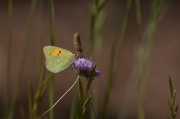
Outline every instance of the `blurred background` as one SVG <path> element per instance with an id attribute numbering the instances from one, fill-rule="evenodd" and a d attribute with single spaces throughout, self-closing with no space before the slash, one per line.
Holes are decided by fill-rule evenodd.
<path id="1" fill-rule="evenodd" d="M 142 80 L 137 78 L 136 70 L 139 70 L 141 64 L 138 64 L 140 48 L 150 50 L 147 54 L 148 60 L 148 66 L 144 68 L 145 73 L 147 73 L 148 80 L 145 84 L 145 95 L 144 114 L 146 119 L 162 119 L 166 118 L 167 114 L 170 115 L 167 99 L 170 97 L 168 82 L 168 74 L 172 78 L 173 88 L 177 89 L 177 93 L 176 102 L 180 102 L 180 57 L 179 53 L 180 49 L 180 3 L 178 0 L 164 1 L 162 9 L 162 14 L 159 14 L 158 22 L 156 26 L 152 41 L 150 45 L 146 45 L 146 38 L 149 26 L 151 23 L 151 0 L 140 0 L 141 18 L 141 29 L 139 33 L 139 27 L 136 20 L 136 5 L 133 0 L 128 17 L 126 29 L 123 40 L 121 50 L 119 54 L 117 74 L 114 80 L 109 100 L 107 115 L 107 119 L 114 119 L 123 114 L 123 109 L 129 106 L 129 111 L 127 119 L 137 119 L 139 106 L 142 98 L 141 94 Z M 126 0 L 108 0 L 103 9 L 103 11 L 105 16 L 103 26 L 101 29 L 101 49 L 97 52 L 95 45 L 92 48 L 92 52 L 88 54 L 88 45 L 90 33 L 90 7 L 94 1 L 88 0 L 85 1 L 81 0 L 54 0 L 54 17 L 55 39 L 55 45 L 68 50 L 74 53 L 73 40 L 73 36 L 75 32 L 79 32 L 81 39 L 83 49 L 86 56 L 91 57 L 95 61 L 97 61 L 97 68 L 102 74 L 103 78 L 96 78 L 92 83 L 92 89 L 97 100 L 96 105 L 98 105 L 97 115 L 100 119 L 102 112 L 105 93 L 109 82 L 108 79 L 110 65 L 114 62 L 112 55 L 113 42 L 121 38 L 120 36 L 122 28 L 124 15 L 126 14 Z M 50 11 L 48 1 L 44 0 L 42 7 L 43 11 L 42 16 L 42 21 L 40 21 L 40 14 L 38 4 L 33 18 L 32 29 L 29 35 L 28 49 L 22 77 L 18 99 L 16 106 L 15 115 L 14 119 L 20 119 L 20 107 L 23 107 L 26 113 L 28 113 L 28 103 L 27 88 L 28 82 L 32 82 L 34 88 L 36 84 L 36 76 L 39 36 L 39 24 L 42 24 L 42 30 L 43 46 L 50 45 Z M 13 0 L 12 29 L 12 36 L 10 66 L 10 93 L 13 95 L 14 85 L 18 76 L 19 66 L 22 62 L 21 61 L 22 53 L 28 25 L 28 19 L 32 0 Z M 0 77 L 0 96 L 1 102 L 0 106 L 1 116 L 3 113 L 3 106 L 5 102 L 6 89 L 8 42 L 8 1 L 2 0 L 0 2 Z M 58 100 L 73 83 L 77 77 L 70 67 L 65 70 L 55 75 L 54 96 L 54 101 Z M 78 89 L 75 86 L 58 104 L 54 109 L 54 119 L 65 119 L 69 118 L 74 91 Z M 43 99 L 38 112 L 41 113 L 48 109 L 49 94 L 47 92 Z M 132 99 L 132 102 L 126 105 L 128 103 L 127 98 Z M 177 114 L 177 119 L 180 118 L 180 114 Z M 46 74 L 50 73 L 46 69 Z M 129 84 L 133 88 L 128 88 Z M 43 54 L 43 63 L 45 59 Z"/>

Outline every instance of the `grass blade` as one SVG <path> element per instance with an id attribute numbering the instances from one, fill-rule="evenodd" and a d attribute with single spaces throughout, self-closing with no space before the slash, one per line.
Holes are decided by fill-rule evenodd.
<path id="1" fill-rule="evenodd" d="M 13 2 L 14 1 L 10 0 L 8 2 L 8 48 L 7 63 L 7 69 L 6 84 L 6 98 L 5 107 L 4 118 L 8 117 L 7 116 L 8 108 L 9 108 L 10 94 L 10 77 L 11 79 L 10 74 L 11 71 L 10 70 L 11 61 L 10 63 L 11 55 L 11 50 L 12 34 L 12 22 L 13 18 L 12 20 L 13 8 Z"/>
<path id="2" fill-rule="evenodd" d="M 23 107 L 20 108 L 21 115 L 21 119 L 26 119 L 26 117 L 25 112 Z"/>
<path id="3" fill-rule="evenodd" d="M 104 103 L 103 106 L 102 119 L 105 119 L 107 114 L 107 112 L 109 101 L 110 96 L 111 92 L 114 82 L 118 67 L 120 54 L 123 42 L 126 29 L 128 18 L 129 13 L 131 6 L 132 0 L 128 0 L 126 6 L 126 13 L 123 19 L 122 27 L 121 28 L 120 37 L 118 41 L 114 42 L 113 46 L 112 47 L 111 55 L 113 55 L 109 58 L 114 59 L 114 61 L 111 61 L 109 71 L 108 81 L 109 81 L 106 92 L 105 97 Z"/>
<path id="4" fill-rule="evenodd" d="M 53 0 L 49 0 L 50 15 L 50 20 L 51 34 L 51 45 L 54 46 L 55 44 L 55 35 L 54 20 L 54 1 Z M 55 79 L 54 75 L 50 81 L 49 96 L 49 107 L 53 107 L 52 106 L 54 103 L 54 79 L 55 81 L 54 77 Z M 52 110 L 54 109 L 50 110 L 49 117 L 50 119 L 54 119 L 54 110 Z"/>
<path id="5" fill-rule="evenodd" d="M 33 92 L 31 83 L 28 83 L 28 96 L 29 110 L 29 114 L 30 116 L 33 108 Z"/>
<path id="6" fill-rule="evenodd" d="M 168 79 L 169 85 L 170 90 L 171 98 L 173 98 L 173 88 L 170 76 L 169 77 Z"/>
<path id="7" fill-rule="evenodd" d="M 94 44 L 95 31 L 93 30 L 95 30 L 95 26 L 97 21 L 97 19 L 100 13 L 107 2 L 109 0 L 102 0 L 98 1 L 100 0 L 95 0 L 95 3 L 91 6 L 90 11 L 90 36 L 88 46 L 88 52 L 89 54 L 92 50 L 92 48 Z"/>
<path id="8" fill-rule="evenodd" d="M 22 55 L 21 62 L 20 66 L 17 80 L 15 86 L 14 92 L 13 94 L 11 103 L 8 115 L 8 119 L 12 119 L 14 115 L 14 111 L 16 103 L 18 98 L 19 88 L 21 83 L 23 71 L 24 71 L 25 62 L 26 60 L 27 52 L 29 44 L 31 30 L 33 25 L 32 26 L 35 11 L 37 3 L 37 0 L 33 0 L 31 4 L 31 8 L 28 21 L 28 26 L 25 38 L 24 46 L 22 52 L 23 50 Z"/>
<path id="9" fill-rule="evenodd" d="M 70 115 L 70 119 L 75 119 L 76 117 L 76 110 L 77 106 L 76 108 L 77 96 L 77 90 L 75 90 L 74 93 L 72 101 L 71 110 Z"/>
<path id="10" fill-rule="evenodd" d="M 43 65 L 42 61 L 43 63 L 43 57 L 42 59 L 43 55 L 42 56 L 43 52 L 42 53 L 43 46 L 43 37 L 42 33 L 43 21 L 42 23 L 43 19 L 43 5 L 42 0 L 39 0 L 39 7 L 38 5 L 39 9 L 39 37 L 38 44 L 38 48 L 37 53 L 38 51 L 37 58 L 37 63 L 36 67 L 37 65 L 36 71 L 37 75 L 36 73 L 36 87 L 38 87 L 39 83 L 41 83 L 40 79 L 41 81 L 41 73 L 44 73 L 42 72 L 43 68 L 42 65 Z"/>

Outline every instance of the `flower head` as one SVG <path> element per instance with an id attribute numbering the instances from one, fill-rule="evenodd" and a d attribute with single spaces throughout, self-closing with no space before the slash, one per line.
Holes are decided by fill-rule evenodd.
<path id="1" fill-rule="evenodd" d="M 91 71 L 93 70 L 94 66 L 95 63 L 90 59 L 83 57 L 74 57 L 72 61 L 72 65 L 75 70 L 76 70 L 78 74 L 86 77 L 86 78 L 90 77 Z M 100 75 L 102 74 L 96 69 L 95 68 L 94 77 L 102 77 Z"/>

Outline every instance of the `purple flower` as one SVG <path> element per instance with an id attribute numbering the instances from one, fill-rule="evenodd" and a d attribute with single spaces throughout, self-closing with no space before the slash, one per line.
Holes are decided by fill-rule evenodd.
<path id="1" fill-rule="evenodd" d="M 86 77 L 86 78 L 90 77 L 91 71 L 92 71 L 94 66 L 94 62 L 90 59 L 83 57 L 74 57 L 72 61 L 72 65 L 75 70 L 76 70 L 78 74 Z M 96 68 L 95 70 L 94 77 L 102 77 L 100 76 L 101 74 Z"/>

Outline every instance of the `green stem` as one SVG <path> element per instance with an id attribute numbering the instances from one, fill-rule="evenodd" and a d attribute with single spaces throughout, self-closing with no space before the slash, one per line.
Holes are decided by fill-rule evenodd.
<path id="1" fill-rule="evenodd" d="M 102 119 L 106 119 L 107 112 L 110 96 L 111 92 L 114 82 L 117 71 L 119 65 L 118 65 L 120 54 L 122 48 L 123 40 L 124 42 L 124 37 L 125 33 L 128 20 L 128 17 L 130 9 L 132 4 L 132 0 L 128 0 L 126 6 L 126 13 L 123 19 L 122 27 L 121 28 L 120 37 L 117 43 L 119 45 L 117 45 L 116 46 L 116 42 L 114 44 L 112 48 L 111 59 L 114 59 L 114 61 L 112 61 L 111 65 L 110 63 L 109 74 L 108 79 L 109 81 L 105 95 L 105 99 L 104 101 L 103 108 Z M 117 50 L 116 47 L 117 46 Z"/>
<path id="2" fill-rule="evenodd" d="M 71 106 L 70 119 L 74 119 L 75 118 L 76 110 L 76 104 L 78 91 L 76 90 L 75 89 L 74 93 Z"/>
<path id="3" fill-rule="evenodd" d="M 41 79 L 41 74 L 43 69 L 42 64 L 42 56 L 43 52 L 42 54 L 43 41 L 43 37 L 42 33 L 43 21 L 42 23 L 43 17 L 43 9 L 42 0 L 39 0 L 39 39 L 38 48 L 37 63 L 37 67 L 36 71 L 37 69 L 36 74 L 37 72 L 36 77 L 36 86 L 37 88 L 40 82 L 41 84 L 41 80 L 40 77 Z"/>
<path id="4" fill-rule="evenodd" d="M 159 12 L 161 11 L 160 10 L 162 6 L 163 5 L 158 3 L 162 0 L 153 0 L 152 2 L 152 6 L 151 17 L 152 21 L 150 23 L 148 30 L 147 40 L 146 44 L 142 44 L 139 51 L 142 53 L 140 54 L 139 55 L 141 59 L 142 68 L 142 72 L 141 74 L 142 76 L 141 81 L 140 98 L 139 110 L 138 119 L 145 119 L 144 108 L 145 110 L 146 95 L 148 86 L 149 78 L 148 79 L 149 69 L 148 71 L 150 64 L 150 60 L 149 60 L 151 48 L 152 47 L 152 43 L 154 35 L 159 19 L 160 14 L 163 14 Z"/>
<path id="5" fill-rule="evenodd" d="M 5 113 L 4 118 L 6 118 L 8 109 L 9 107 L 9 103 L 10 97 L 9 99 L 10 93 L 10 69 L 11 61 L 10 63 L 11 55 L 10 57 L 11 53 L 11 49 L 12 35 L 12 15 L 13 9 L 12 11 L 13 7 L 13 2 L 14 1 L 10 0 L 8 2 L 8 18 L 9 22 L 7 23 L 9 23 L 8 30 L 8 48 L 7 63 L 7 75 L 6 79 L 7 77 L 6 82 L 6 98 Z"/>
<path id="6" fill-rule="evenodd" d="M 28 47 L 29 45 L 30 35 L 31 31 L 33 24 L 32 26 L 34 15 L 35 9 L 37 4 L 37 0 L 33 0 L 31 6 L 31 10 L 29 16 L 28 26 L 25 39 L 24 46 L 22 51 L 23 51 L 22 55 L 21 62 L 20 66 L 17 80 L 15 86 L 14 92 L 12 97 L 12 101 L 10 107 L 8 117 L 8 119 L 12 119 L 13 118 L 15 106 L 18 98 L 18 94 L 20 85 L 21 84 L 22 76 L 24 69 L 26 59 Z"/>
<path id="7" fill-rule="evenodd" d="M 79 74 L 77 78 L 71 87 L 57 100 L 54 104 L 54 105 L 51 106 L 47 111 L 43 113 L 41 117 L 38 119 L 40 119 L 51 110 L 55 107 L 62 98 L 73 88 L 76 83 L 80 78 Z"/>
<path id="8" fill-rule="evenodd" d="M 53 104 L 54 102 L 54 73 L 53 76 L 50 81 L 49 94 L 49 106 L 50 108 Z M 54 110 L 51 110 L 49 114 L 49 118 L 52 119 L 54 119 Z"/>
<path id="9" fill-rule="evenodd" d="M 51 34 L 51 45 L 53 45 L 54 47 L 55 43 L 55 35 L 54 20 L 54 1 L 53 0 L 49 0 L 50 15 L 50 20 Z M 53 105 L 54 101 L 54 75 L 50 81 L 49 96 L 49 107 L 51 107 Z M 50 112 L 49 117 L 50 119 L 54 119 L 54 112 L 53 108 Z"/>
<path id="10" fill-rule="evenodd" d="M 95 30 L 94 32 L 95 28 L 95 27 L 97 20 L 97 16 L 98 18 L 99 14 L 107 2 L 109 0 L 104 0 L 100 2 L 98 1 L 100 0 L 95 0 L 95 4 L 91 6 L 91 7 L 90 13 L 91 12 L 90 16 L 91 14 L 90 19 L 90 36 L 88 46 L 88 52 L 89 54 L 92 50 L 92 49 L 94 42 L 95 38 L 94 40 L 95 32 L 94 34 Z M 100 3 L 102 4 L 99 4 Z"/>
<path id="11" fill-rule="evenodd" d="M 141 10 L 140 6 L 141 8 L 140 4 L 140 0 L 135 0 L 136 12 L 136 20 L 139 34 L 138 32 L 139 40 L 139 42 L 141 42 L 141 38 L 142 40 L 141 35 Z"/>
<path id="12" fill-rule="evenodd" d="M 55 33 L 54 20 L 54 4 L 53 0 L 49 0 L 50 12 L 50 20 L 51 34 L 51 45 L 55 45 Z"/>

